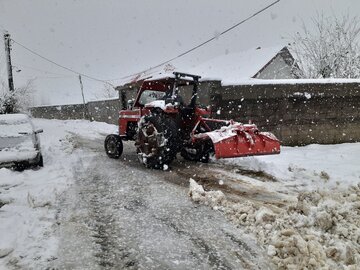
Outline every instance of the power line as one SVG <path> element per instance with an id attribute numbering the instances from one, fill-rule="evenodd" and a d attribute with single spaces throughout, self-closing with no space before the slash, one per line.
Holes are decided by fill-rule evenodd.
<path id="1" fill-rule="evenodd" d="M 37 71 L 48 74 L 63 76 L 67 77 L 71 75 L 69 75 L 58 73 L 53 72 L 40 69 L 35 67 L 19 64 L 18 63 L 14 63 L 13 67 L 21 67 L 27 69 L 29 69 Z M 73 75 L 70 76 L 73 77 Z"/>
<path id="2" fill-rule="evenodd" d="M 43 56 L 29 48 L 22 44 L 18 42 L 13 39 L 11 39 L 13 42 L 26 50 L 39 57 L 46 61 L 47 61 L 55 65 L 71 72 L 75 74 L 80 75 L 89 79 L 100 82 L 108 84 L 114 87 L 112 84 L 105 80 L 102 80 L 85 74 L 81 72 L 76 71 L 72 69 L 57 63 L 54 61 L 44 56 Z"/>
<path id="3" fill-rule="evenodd" d="M 96 81 L 111 85 L 113 88 L 114 86 L 109 81 L 121 80 L 130 78 L 136 75 L 139 75 L 164 65 L 182 57 L 209 43 L 217 39 L 221 36 L 229 32 L 244 23 L 255 17 L 273 6 L 282 0 L 276 0 L 270 4 L 239 22 L 232 26 L 226 29 L 217 35 L 212 37 L 188 50 L 172 58 L 162 62 L 161 63 L 142 71 L 116 79 L 108 80 L 102 80 L 74 70 L 63 65 L 59 64 L 52 60 L 40 54 L 20 43 L 13 39 L 11 39 L 14 43 L 18 45 L 24 49 L 41 58 L 46 61 L 75 74 L 80 75 L 86 78 Z"/>
<path id="4" fill-rule="evenodd" d="M 29 79 L 56 79 L 72 78 L 76 78 L 73 76 L 30 76 L 16 75 L 22 78 Z"/>
<path id="5" fill-rule="evenodd" d="M 282 0 L 277 0 L 267 6 L 256 12 L 252 15 L 246 18 L 232 26 L 226 29 L 217 35 L 203 42 L 184 52 L 157 65 L 149 68 L 140 72 L 125 76 L 121 78 L 117 79 L 109 80 L 112 81 L 126 79 L 146 72 L 162 66 L 175 60 L 190 53 L 199 48 L 217 39 L 221 36 L 229 32 L 244 23 L 255 17 L 273 6 L 280 2 Z"/>

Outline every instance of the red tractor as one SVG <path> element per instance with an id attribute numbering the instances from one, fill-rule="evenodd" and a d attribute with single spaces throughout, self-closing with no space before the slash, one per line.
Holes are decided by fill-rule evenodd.
<path id="1" fill-rule="evenodd" d="M 280 153 L 280 142 L 273 134 L 266 132 L 259 132 L 255 124 L 243 124 L 229 120 L 221 120 L 208 118 L 211 113 L 210 109 L 200 107 L 197 102 L 198 87 L 200 76 L 174 72 L 172 76 L 164 77 L 157 79 L 153 78 L 144 81 L 131 108 L 119 112 L 119 135 L 113 134 L 107 136 L 104 144 L 107 155 L 111 158 L 119 158 L 123 151 L 123 140 L 134 140 L 136 149 L 139 159 L 146 167 L 162 169 L 173 161 L 179 152 L 184 159 L 195 161 L 208 162 L 210 155 L 214 154 L 217 159 L 257 155 L 276 154 Z"/>

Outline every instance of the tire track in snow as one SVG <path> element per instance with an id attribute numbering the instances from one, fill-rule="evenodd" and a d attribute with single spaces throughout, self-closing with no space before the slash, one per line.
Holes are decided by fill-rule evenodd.
<path id="1" fill-rule="evenodd" d="M 98 139 L 93 141 L 82 138 L 74 138 L 76 145 L 89 151 L 89 157 L 84 156 L 83 160 L 87 160 L 88 166 L 79 166 L 76 175 L 76 193 L 80 195 L 75 201 L 77 205 L 74 210 L 80 211 L 80 217 L 74 218 L 76 222 L 86 224 L 88 245 L 92 255 L 93 264 L 91 269 L 247 269 L 268 269 L 266 257 L 262 249 L 258 247 L 253 239 L 247 236 L 240 230 L 231 225 L 219 214 L 206 207 L 200 207 L 189 200 L 186 196 L 188 179 L 182 177 L 175 172 L 164 172 L 145 169 L 134 159 L 135 155 L 125 153 L 126 160 L 112 160 L 107 158 Z M 167 179 L 169 175 L 172 179 L 182 184 L 175 184 Z M 74 239 L 78 236 L 75 232 Z"/>

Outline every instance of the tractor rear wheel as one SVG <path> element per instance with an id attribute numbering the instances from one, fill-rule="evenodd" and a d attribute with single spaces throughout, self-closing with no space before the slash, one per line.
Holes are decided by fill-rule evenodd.
<path id="1" fill-rule="evenodd" d="M 106 136 L 104 143 L 104 147 L 107 155 L 111 158 L 118 159 L 121 155 L 123 151 L 123 144 L 120 136 L 115 134 L 111 134 Z"/>
<path id="2" fill-rule="evenodd" d="M 135 144 L 140 162 L 149 168 L 159 169 L 163 169 L 165 164 L 166 165 L 170 164 L 176 156 L 179 148 L 179 141 L 178 128 L 174 120 L 170 117 L 160 113 L 147 115 L 141 118 L 139 124 Z"/>

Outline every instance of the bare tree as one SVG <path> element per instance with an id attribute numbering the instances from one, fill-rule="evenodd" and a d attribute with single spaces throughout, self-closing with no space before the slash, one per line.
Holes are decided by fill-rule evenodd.
<path id="1" fill-rule="evenodd" d="M 100 94 L 95 94 L 96 99 L 105 99 L 116 98 L 118 94 L 118 93 L 111 85 L 104 83 L 102 90 Z"/>
<path id="2" fill-rule="evenodd" d="M 303 77 L 308 78 L 360 78 L 360 49 L 359 45 L 360 31 L 360 25 L 358 17 L 351 17 L 347 15 L 340 18 L 334 17 L 325 17 L 321 14 L 312 19 L 312 25 L 311 30 L 303 23 L 302 32 L 298 32 L 293 38 L 292 48 L 297 58 L 297 62 L 303 72 Z"/>

